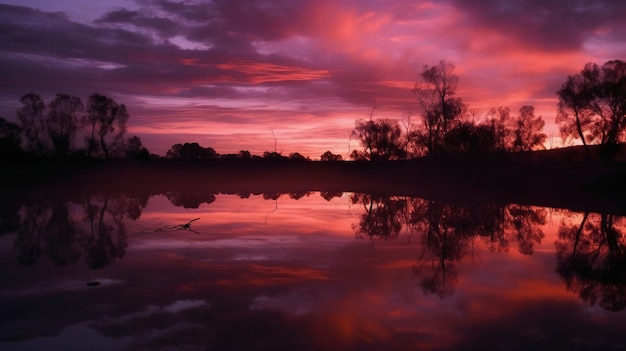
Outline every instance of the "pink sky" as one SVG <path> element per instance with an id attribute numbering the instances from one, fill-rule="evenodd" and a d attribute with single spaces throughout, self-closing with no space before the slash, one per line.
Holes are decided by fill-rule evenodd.
<path id="1" fill-rule="evenodd" d="M 622 0 L 584 1 L 532 0 L 365 1 L 347 0 L 283 0 L 265 1 L 221 0 L 211 1 L 121 0 L 102 2 L 82 1 L 0 0 L 0 116 L 15 121 L 20 96 L 33 91 L 48 100 L 57 92 L 66 92 L 86 99 L 93 91 L 108 95 L 127 105 L 130 114 L 129 135 L 139 135 L 152 153 L 163 154 L 174 143 L 195 142 L 215 148 L 218 153 L 230 153 L 245 149 L 257 154 L 273 150 L 276 136 L 277 152 L 298 152 L 317 159 L 326 149 L 347 156 L 349 149 L 349 136 L 356 119 L 368 117 L 375 100 L 376 117 L 398 119 L 409 112 L 418 121 L 420 112 L 411 90 L 424 65 L 435 65 L 442 59 L 455 63 L 460 81 L 457 95 L 480 115 L 497 106 L 509 106 L 515 113 L 522 105 L 533 105 L 546 122 L 545 133 L 559 136 L 554 123 L 557 99 L 555 93 L 568 74 L 578 73 L 588 61 L 600 64 L 613 59 L 626 60 L 626 4 Z"/>

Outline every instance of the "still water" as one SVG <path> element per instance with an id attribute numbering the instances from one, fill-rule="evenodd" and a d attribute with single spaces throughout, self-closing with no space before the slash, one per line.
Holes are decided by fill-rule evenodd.
<path id="1" fill-rule="evenodd" d="M 626 220 L 620 216 L 516 205 L 467 207 L 409 197 L 379 197 L 366 194 L 312 192 L 297 194 L 105 194 L 38 196 L 4 202 L 0 222 L 0 350 L 380 350 L 551 350 L 626 349 Z"/>

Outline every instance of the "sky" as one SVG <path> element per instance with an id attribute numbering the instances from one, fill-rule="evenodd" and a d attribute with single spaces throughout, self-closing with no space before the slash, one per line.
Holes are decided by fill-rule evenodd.
<path id="1" fill-rule="evenodd" d="M 0 116 L 15 122 L 20 97 L 33 91 L 49 102 L 56 93 L 70 93 L 84 100 L 95 91 L 126 105 L 130 115 L 128 135 L 138 135 L 150 152 L 163 155 L 175 143 L 197 142 L 222 154 L 248 150 L 254 154 L 272 151 L 303 154 L 316 160 L 326 149 L 345 156 L 358 144 L 349 137 L 357 119 L 368 118 L 375 106 L 374 118 L 400 119 L 406 115 L 418 123 L 421 112 L 411 90 L 425 65 L 432 66 L 443 60 L 454 63 L 459 80 L 457 97 L 461 97 L 479 120 L 491 107 L 506 106 L 516 113 L 523 105 L 533 105 L 546 122 L 545 133 L 553 137 L 552 147 L 560 146 L 555 120 L 558 89 L 568 75 L 577 73 L 589 62 L 602 63 L 615 59 L 626 60 L 626 3 L 622 0 L 583 1 L 545 0 L 360 0 L 114 0 L 94 2 L 89 0 L 0 0 Z"/>

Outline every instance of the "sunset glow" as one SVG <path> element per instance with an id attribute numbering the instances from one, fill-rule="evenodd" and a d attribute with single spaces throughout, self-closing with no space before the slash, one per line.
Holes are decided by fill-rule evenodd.
<path id="1" fill-rule="evenodd" d="M 96 91 L 127 105 L 130 115 L 128 134 L 140 136 L 150 152 L 162 155 L 175 143 L 197 142 L 220 153 L 233 153 L 243 149 L 258 155 L 276 148 L 284 154 L 299 152 L 316 160 L 326 149 L 346 157 L 350 151 L 349 138 L 355 119 L 368 118 L 374 104 L 376 118 L 400 119 L 406 113 L 418 120 L 421 111 L 411 91 L 424 65 L 436 65 L 441 59 L 454 63 L 460 80 L 457 95 L 481 116 L 493 107 L 508 106 L 515 114 L 522 105 L 533 105 L 546 122 L 544 133 L 556 137 L 556 92 L 568 75 L 578 73 L 588 61 L 600 64 L 612 59 L 626 59 L 626 4 L 620 0 L 603 0 L 590 5 L 580 2 L 527 0 L 514 2 L 491 0 L 402 1 L 301 0 L 227 1 L 191 0 L 187 1 L 119 0 L 96 3 L 86 1 L 0 0 L 0 116 L 15 122 L 20 97 L 33 91 L 48 101 L 58 92 L 73 94 L 84 100 Z"/>

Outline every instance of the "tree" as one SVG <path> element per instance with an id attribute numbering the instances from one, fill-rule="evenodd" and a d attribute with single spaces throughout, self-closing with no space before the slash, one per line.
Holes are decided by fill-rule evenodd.
<path id="1" fill-rule="evenodd" d="M 510 128 L 512 118 L 510 115 L 510 108 L 501 106 L 500 107 L 491 109 L 487 114 L 487 121 L 484 123 L 492 128 L 495 139 L 495 149 L 502 151 L 509 150 L 512 148 L 514 136 Z"/>
<path id="2" fill-rule="evenodd" d="M 400 159 L 405 158 L 406 155 L 403 143 L 402 131 L 397 121 L 386 119 L 373 120 L 358 120 L 350 138 L 357 139 L 363 148 L 363 151 L 353 150 L 350 157 L 356 160 L 381 160 Z"/>
<path id="3" fill-rule="evenodd" d="M 76 114 L 82 111 L 84 106 L 79 98 L 71 95 L 58 93 L 54 100 L 49 103 L 48 108 L 48 114 L 45 120 L 45 129 L 52 142 L 55 151 L 58 156 L 66 156 L 70 149 L 74 139 L 80 129 L 79 118 Z"/>
<path id="4" fill-rule="evenodd" d="M 23 96 L 20 100 L 23 106 L 17 110 L 17 113 L 26 143 L 26 149 L 34 151 L 42 154 L 46 152 L 47 148 L 45 141 L 45 111 L 46 107 L 44 102 L 38 94 L 30 93 Z"/>
<path id="5" fill-rule="evenodd" d="M 427 65 L 423 68 L 420 81 L 416 82 L 413 92 L 417 99 L 422 110 L 422 116 L 426 130 L 425 137 L 426 146 L 429 153 L 440 152 L 444 151 L 443 139 L 446 133 L 453 127 L 454 121 L 460 117 L 465 109 L 465 106 L 460 98 L 454 98 L 458 83 L 458 77 L 453 73 L 455 66 L 451 63 L 441 60 L 438 65 L 430 67 Z"/>
<path id="6" fill-rule="evenodd" d="M 567 290 L 577 293 L 584 302 L 590 305 L 598 304 L 605 309 L 612 311 L 623 311 L 626 307 L 626 237 L 624 233 L 623 217 L 606 214 L 595 214 L 585 213 L 578 225 L 563 221 L 558 230 L 559 239 L 555 242 L 557 257 L 557 272 L 565 283 Z"/>
<path id="7" fill-rule="evenodd" d="M 126 132 L 126 123 L 129 117 L 128 113 L 124 104 L 119 104 L 112 99 L 94 92 L 89 98 L 87 106 L 87 113 L 83 120 L 83 124 L 91 128 L 90 134 L 87 136 L 86 141 L 88 149 L 88 155 L 92 156 L 92 153 L 100 151 L 103 153 L 105 158 L 109 158 L 112 151 L 117 147 L 121 146 L 123 142 L 123 138 Z"/>
<path id="8" fill-rule="evenodd" d="M 512 121 L 512 126 L 511 130 L 514 137 L 512 147 L 512 151 L 528 151 L 538 149 L 545 149 L 544 143 L 548 136 L 542 131 L 545 124 L 541 116 L 534 116 L 534 106 L 524 106 L 520 108 L 520 115 L 516 120 Z"/>
<path id="9" fill-rule="evenodd" d="M 126 145 L 126 158 L 140 160 L 146 160 L 150 158 L 150 154 L 148 150 L 143 146 L 141 139 L 137 136 L 133 136 L 127 140 Z"/>
<path id="10" fill-rule="evenodd" d="M 585 147 L 590 143 L 605 145 L 613 145 L 624 139 L 624 130 L 626 126 L 626 63 L 619 60 L 613 60 L 605 63 L 600 67 L 594 63 L 587 63 L 580 73 L 569 76 L 557 92 L 559 99 L 556 122 L 559 124 L 561 135 L 564 141 L 571 139 L 580 139 Z"/>
<path id="11" fill-rule="evenodd" d="M 0 159 L 15 158 L 22 154 L 23 150 L 20 146 L 21 142 L 21 128 L 16 124 L 8 121 L 0 116 Z"/>
<path id="12" fill-rule="evenodd" d="M 299 161 L 306 161 L 307 159 L 306 157 L 301 154 L 297 152 L 293 153 L 291 153 L 289 154 L 289 158 L 290 160 Z"/>
<path id="13" fill-rule="evenodd" d="M 174 159 L 193 160 L 201 160 L 214 159 L 218 156 L 215 150 L 209 147 L 205 148 L 194 142 L 195 143 L 176 144 L 171 147 L 166 153 L 166 158 Z"/>
<path id="14" fill-rule="evenodd" d="M 492 152 L 497 149 L 496 135 L 491 127 L 486 125 L 477 125 L 467 122 L 460 123 L 450 130 L 444 137 L 444 144 L 447 152 L 458 153 L 475 153 L 473 154 Z"/>
<path id="15" fill-rule="evenodd" d="M 326 151 L 325 153 L 321 155 L 320 160 L 323 161 L 341 161 L 343 160 L 342 156 L 338 154 L 334 154 L 330 151 Z"/>

